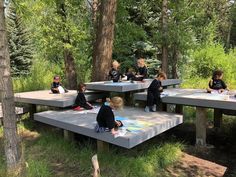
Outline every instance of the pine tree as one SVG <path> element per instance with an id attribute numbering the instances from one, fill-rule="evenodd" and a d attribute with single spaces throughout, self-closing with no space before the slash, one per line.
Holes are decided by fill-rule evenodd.
<path id="1" fill-rule="evenodd" d="M 24 76 L 29 74 L 31 63 L 32 65 L 32 50 L 30 41 L 29 37 L 29 33 L 25 28 L 22 18 L 17 12 L 14 6 L 15 5 L 11 3 L 8 9 L 7 16 L 7 24 L 8 40 L 10 57 L 11 67 L 12 76 Z"/>

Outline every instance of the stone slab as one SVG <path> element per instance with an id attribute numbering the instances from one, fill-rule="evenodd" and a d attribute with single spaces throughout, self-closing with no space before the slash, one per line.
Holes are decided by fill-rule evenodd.
<path id="1" fill-rule="evenodd" d="M 153 79 L 144 79 L 144 81 L 135 81 L 132 83 L 129 81 L 125 81 L 114 83 L 112 81 L 108 81 L 94 82 L 86 83 L 87 89 L 94 90 L 106 91 L 113 92 L 127 92 L 140 90 L 147 89 L 151 83 Z M 181 80 L 177 79 L 167 79 L 162 82 L 162 85 L 165 86 L 177 85 L 181 83 Z"/>
<path id="2" fill-rule="evenodd" d="M 22 107 L 17 107 L 16 106 L 15 111 L 17 115 L 24 114 L 26 111 L 26 109 Z M 2 106 L 0 102 L 0 119 L 3 118 Z"/>
<path id="3" fill-rule="evenodd" d="M 236 110 L 236 98 L 233 96 L 221 94 L 212 94 L 206 93 L 206 90 L 200 89 L 165 89 L 164 92 L 166 95 L 162 96 L 162 101 L 163 103 L 172 104 L 176 104 L 183 105 L 200 107 L 213 108 L 223 109 L 230 110 Z M 134 99 L 137 100 L 146 101 L 147 96 L 147 92 L 142 92 L 138 93 L 134 93 Z"/>
<path id="4" fill-rule="evenodd" d="M 96 118 L 97 114 L 88 113 L 86 114 L 82 114 L 78 112 L 72 110 L 62 111 L 48 111 L 34 114 L 34 119 L 37 121 L 57 127 L 67 130 L 90 137 L 119 146 L 129 149 L 155 136 L 176 126 L 182 123 L 183 119 L 182 115 L 170 113 L 162 112 L 158 112 L 146 113 L 141 109 L 130 107 L 125 107 L 123 110 L 114 112 L 116 116 L 125 117 L 132 121 L 140 121 L 144 122 L 149 125 L 144 127 L 140 131 L 134 132 L 127 132 L 125 135 L 114 138 L 110 132 L 98 133 L 94 132 L 94 128 L 96 124 Z"/>
<path id="5" fill-rule="evenodd" d="M 77 91 L 75 90 L 69 90 L 69 92 L 68 93 L 58 94 L 53 94 L 48 90 L 38 90 L 40 91 L 23 92 L 19 93 L 15 93 L 14 98 L 15 96 L 15 101 L 18 102 L 30 104 L 41 105 L 57 107 L 66 107 L 71 106 L 73 105 L 77 95 Z M 101 92 L 93 91 L 86 91 L 85 96 L 87 100 L 88 101 L 92 101 L 105 97 L 105 94 Z"/>

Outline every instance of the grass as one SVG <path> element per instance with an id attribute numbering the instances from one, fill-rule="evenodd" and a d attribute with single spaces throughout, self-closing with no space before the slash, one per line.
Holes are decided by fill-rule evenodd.
<path id="1" fill-rule="evenodd" d="M 92 169 L 91 158 L 96 153 L 95 142 L 87 139 L 83 142 L 77 143 L 64 140 L 58 131 L 43 128 L 37 131 L 32 131 L 26 127 L 32 127 L 32 123 L 24 121 L 28 123 L 21 122 L 19 126 L 19 131 L 23 137 L 22 142 L 24 148 L 23 156 L 26 163 L 26 167 L 24 176 L 40 177 L 63 176 L 67 177 L 72 176 L 79 176 L 83 177 L 91 176 Z M 140 177 L 158 176 L 157 172 L 163 171 L 159 175 L 167 173 L 165 168 L 171 165 L 179 159 L 183 145 L 180 143 L 174 141 L 162 140 L 158 140 L 154 138 L 146 143 L 130 150 L 126 150 L 112 145 L 111 151 L 107 153 L 98 153 L 98 157 L 100 165 L 102 177 L 116 176 L 125 177 L 123 176 L 131 177 L 135 176 Z M 0 157 L 0 175 L 5 176 L 6 169 L 3 156 Z M 2 132 L 0 135 L 0 140 L 2 143 Z M 0 151 L 3 155 L 2 148 L 1 146 Z"/>
<path id="2" fill-rule="evenodd" d="M 208 85 L 210 79 L 208 79 L 196 78 L 198 77 L 184 80 L 183 81 L 181 84 L 181 88 L 194 88 L 205 89 L 209 86 Z M 232 80 L 228 82 L 226 82 L 226 83 L 229 89 L 231 90 L 235 90 L 236 88 L 236 80 Z"/>

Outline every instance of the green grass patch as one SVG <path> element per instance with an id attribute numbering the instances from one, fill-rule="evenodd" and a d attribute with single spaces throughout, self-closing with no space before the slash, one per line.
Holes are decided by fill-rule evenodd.
<path id="1" fill-rule="evenodd" d="M 27 177 L 48 177 L 52 176 L 50 171 L 49 168 L 48 162 L 47 162 L 44 160 L 41 161 L 37 160 L 30 159 L 27 163 L 28 165 L 26 169 L 26 171 Z"/>
<path id="2" fill-rule="evenodd" d="M 46 130 L 38 130 L 38 133 L 27 128 L 27 121 L 25 121 L 20 123 L 20 131 L 28 135 L 33 134 L 40 134 L 36 138 L 28 139 L 23 139 L 24 148 L 23 156 L 27 165 L 25 172 L 25 176 L 33 177 L 68 176 L 77 176 L 84 177 L 91 176 L 92 168 L 91 157 L 98 152 L 96 152 L 95 143 L 89 140 L 81 143 L 70 142 L 63 139 L 63 138 L 58 131 Z M 183 145 L 180 144 L 173 141 L 168 142 L 168 140 L 158 142 L 154 139 L 144 143 L 144 144 L 130 150 L 126 150 L 115 146 L 111 146 L 111 151 L 107 153 L 99 153 L 98 158 L 100 165 L 102 177 L 108 177 L 112 176 L 121 177 L 143 177 L 158 176 L 157 171 L 161 176 L 166 173 L 165 168 L 171 165 L 179 159 Z M 4 174 L 5 172 L 4 160 L 1 156 L 0 161 L 0 173 Z M 30 122 L 30 127 L 32 126 Z"/>

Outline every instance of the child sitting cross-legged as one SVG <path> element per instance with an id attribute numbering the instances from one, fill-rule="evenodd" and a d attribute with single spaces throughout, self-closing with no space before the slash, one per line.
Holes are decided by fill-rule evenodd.
<path id="1" fill-rule="evenodd" d="M 213 73 L 212 79 L 209 82 L 209 87 L 207 88 L 207 92 L 210 93 L 215 90 L 219 92 L 220 93 L 225 92 L 223 91 L 228 90 L 227 86 L 223 80 L 222 81 L 223 75 L 223 71 L 219 70 L 215 70 Z"/>
<path id="2" fill-rule="evenodd" d="M 121 121 L 116 121 L 115 118 L 113 111 L 114 108 L 114 110 L 121 109 L 123 106 L 123 99 L 120 97 L 114 97 L 110 99 L 109 102 L 105 102 L 101 107 L 98 113 L 96 120 L 97 120 L 97 124 L 95 128 L 95 131 L 98 132 L 110 131 L 112 135 L 115 135 L 117 133 L 116 128 L 124 126 L 123 125 Z"/>
<path id="3" fill-rule="evenodd" d="M 60 76 L 56 75 L 55 77 L 54 75 L 53 82 L 51 85 L 51 92 L 53 93 L 57 93 L 57 94 L 61 93 L 65 93 L 69 91 L 63 87 L 60 81 Z"/>
<path id="4" fill-rule="evenodd" d="M 156 111 L 156 107 L 159 107 L 160 105 L 161 100 L 160 98 L 160 94 L 163 90 L 161 82 L 162 81 L 166 79 L 166 74 L 164 72 L 160 72 L 157 76 L 152 82 L 148 88 L 147 95 L 147 104 L 145 108 L 145 112 L 154 112 Z"/>
<path id="5" fill-rule="evenodd" d="M 93 109 L 93 106 L 88 102 L 87 101 L 85 97 L 84 93 L 86 89 L 86 85 L 84 83 L 80 83 L 78 86 L 78 94 L 76 98 L 74 106 L 74 110 L 81 110 L 81 108 L 83 108 L 87 110 Z"/>

